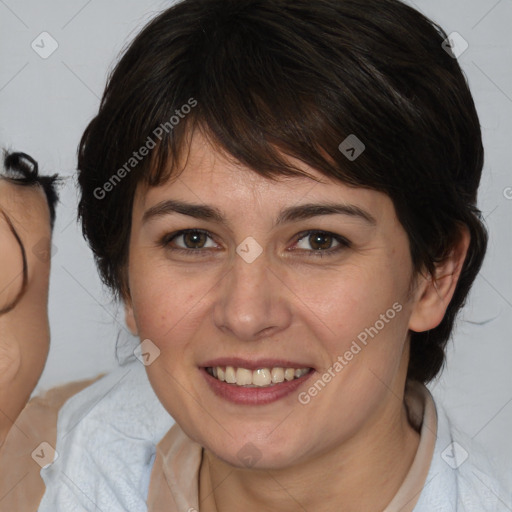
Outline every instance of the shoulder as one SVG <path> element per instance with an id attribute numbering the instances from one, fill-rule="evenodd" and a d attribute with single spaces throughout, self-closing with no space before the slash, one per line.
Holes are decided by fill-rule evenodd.
<path id="1" fill-rule="evenodd" d="M 454 512 L 459 509 L 468 512 L 509 512 L 512 508 L 512 472 L 495 461 L 483 448 L 480 444 L 471 438 L 456 425 L 440 402 L 436 400 L 437 422 L 437 436 L 435 448 L 426 483 L 414 512 Z"/>
<path id="2" fill-rule="evenodd" d="M 452 425 L 453 436 L 464 451 L 463 455 L 466 460 L 456 469 L 456 473 L 459 492 L 458 505 L 464 510 L 476 510 L 484 512 L 503 512 L 512 510 L 512 471 L 510 467 L 506 467 L 490 454 L 486 452 L 483 446 Z"/>
<path id="3" fill-rule="evenodd" d="M 0 511 L 10 511 L 19 510 L 27 511 L 36 510 L 44 492 L 44 484 L 40 476 L 41 468 L 52 463 L 55 456 L 55 444 L 58 413 L 66 401 L 94 382 L 96 378 L 72 383 L 51 389 L 45 393 L 30 400 L 12 426 L 4 443 L 0 448 Z"/>
<path id="4" fill-rule="evenodd" d="M 153 392 L 143 365 L 135 360 L 118 368 L 68 400 L 59 412 L 56 447 L 60 457 L 40 474 L 45 484 L 45 492 L 39 508 L 40 512 L 50 512 L 80 509 L 86 511 L 92 500 L 100 510 L 145 510 L 150 474 L 156 451 L 156 446 L 174 423 Z M 74 485 L 67 485 L 71 481 Z"/>

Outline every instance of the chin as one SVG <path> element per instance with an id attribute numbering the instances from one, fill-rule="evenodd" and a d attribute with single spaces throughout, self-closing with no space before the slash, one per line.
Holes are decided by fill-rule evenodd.
<path id="1" fill-rule="evenodd" d="M 226 438 L 221 445 L 215 445 L 203 444 L 213 455 L 231 466 L 241 469 L 266 470 L 278 470 L 287 468 L 297 463 L 302 453 L 299 447 L 269 439 L 258 442 L 256 435 L 252 440 L 246 435 L 241 438 Z"/>

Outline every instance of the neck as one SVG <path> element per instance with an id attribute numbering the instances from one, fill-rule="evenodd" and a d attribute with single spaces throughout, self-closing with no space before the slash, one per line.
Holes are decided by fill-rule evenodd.
<path id="1" fill-rule="evenodd" d="M 392 499 L 400 487 L 413 461 L 419 442 L 419 435 L 409 423 L 404 404 L 399 411 L 395 409 L 384 418 L 365 429 L 343 444 L 293 467 L 274 470 L 234 468 L 206 450 L 200 472 L 200 497 L 201 510 L 205 512 L 233 512 L 239 510 L 241 502 L 247 512 L 262 512 L 278 510 L 284 512 L 294 512 L 299 509 L 321 512 L 359 512 L 363 510 L 383 510 Z M 387 421 L 394 417 L 396 421 Z"/>

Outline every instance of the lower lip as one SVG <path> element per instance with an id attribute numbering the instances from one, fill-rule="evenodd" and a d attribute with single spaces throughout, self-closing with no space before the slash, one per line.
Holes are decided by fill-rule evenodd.
<path id="1" fill-rule="evenodd" d="M 266 387 L 245 387 L 227 383 L 219 380 L 208 373 L 204 367 L 200 369 L 206 381 L 215 394 L 236 404 L 247 405 L 264 405 L 274 402 L 287 396 L 293 392 L 310 378 L 316 372 L 312 370 L 305 375 L 291 381 L 287 381 Z"/>

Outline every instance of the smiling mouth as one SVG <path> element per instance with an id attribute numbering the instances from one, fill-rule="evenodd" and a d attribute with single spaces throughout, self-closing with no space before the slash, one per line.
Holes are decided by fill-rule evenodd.
<path id="1" fill-rule="evenodd" d="M 237 386 L 249 388 L 270 387 L 283 382 L 298 379 L 311 372 L 313 368 L 285 368 L 281 367 L 265 368 L 260 368 L 253 370 L 239 367 L 227 366 L 216 366 L 214 367 L 206 367 L 206 372 L 213 377 L 220 381 Z"/>

